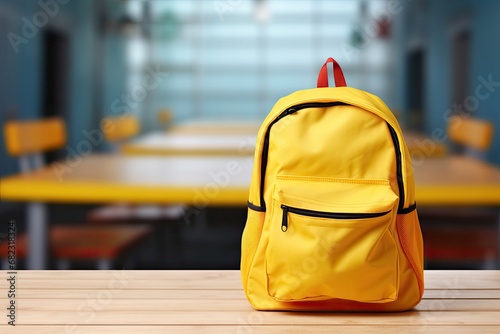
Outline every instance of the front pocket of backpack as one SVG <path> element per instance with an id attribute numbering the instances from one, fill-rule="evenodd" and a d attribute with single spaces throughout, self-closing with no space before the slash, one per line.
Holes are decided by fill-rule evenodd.
<path id="1" fill-rule="evenodd" d="M 396 300 L 398 292 L 398 253 L 396 243 L 390 228 L 395 219 L 398 198 L 389 185 L 388 181 L 295 177 L 278 177 L 273 198 L 274 205 L 269 234 L 269 242 L 266 255 L 266 263 L 269 295 L 280 301 L 293 301 L 339 299 L 370 303 L 382 303 Z"/>

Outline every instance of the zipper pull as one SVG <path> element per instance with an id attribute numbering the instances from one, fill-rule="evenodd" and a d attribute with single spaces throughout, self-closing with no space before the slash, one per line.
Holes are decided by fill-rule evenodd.
<path id="1" fill-rule="evenodd" d="M 283 209 L 282 223 L 281 228 L 282 232 L 286 232 L 288 229 L 288 207 L 285 205 L 281 205 L 282 211 Z"/>

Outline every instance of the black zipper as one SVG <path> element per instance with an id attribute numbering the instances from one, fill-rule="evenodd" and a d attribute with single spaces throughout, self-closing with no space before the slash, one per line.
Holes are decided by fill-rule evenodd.
<path id="1" fill-rule="evenodd" d="M 284 117 L 293 114 L 302 109 L 309 108 L 329 107 L 343 105 L 349 105 L 342 102 L 319 102 L 317 103 L 305 103 L 290 107 L 277 116 L 269 125 L 266 130 L 262 151 L 260 178 L 260 204 L 258 211 L 266 211 L 266 206 L 264 196 L 264 191 L 265 177 L 268 159 L 269 143 L 270 133 L 272 126 Z M 398 187 L 400 200 L 398 207 L 398 212 L 403 210 L 405 200 L 404 191 L 404 186 L 402 174 L 402 165 L 400 143 L 394 128 L 388 123 L 387 124 L 395 147 L 397 176 Z"/>
<path id="2" fill-rule="evenodd" d="M 380 217 L 385 215 L 392 211 L 389 210 L 385 212 L 373 213 L 350 213 L 328 212 L 311 210 L 292 207 L 285 205 L 281 205 L 283 212 L 281 231 L 286 232 L 288 228 L 288 213 L 292 213 L 304 216 L 313 217 L 335 219 L 363 219 Z"/>
<path id="3" fill-rule="evenodd" d="M 404 205 L 405 201 L 404 186 L 402 174 L 402 168 L 401 153 L 400 144 L 398 139 L 397 134 L 392 126 L 388 123 L 387 123 L 393 142 L 395 148 L 396 156 L 396 171 L 398 186 L 399 196 L 400 198 L 398 206 L 398 212 L 402 212 Z"/>
<path id="4" fill-rule="evenodd" d="M 269 146 L 269 141 L 270 133 L 272 126 L 284 117 L 293 114 L 302 109 L 309 108 L 329 107 L 348 104 L 341 102 L 325 102 L 323 103 L 306 103 L 297 105 L 289 108 L 284 111 L 275 118 L 269 125 L 266 131 L 264 141 L 262 152 L 261 167 L 260 190 L 260 208 L 264 211 L 266 210 L 266 206 L 264 196 L 264 191 L 265 175 L 267 166 Z"/>

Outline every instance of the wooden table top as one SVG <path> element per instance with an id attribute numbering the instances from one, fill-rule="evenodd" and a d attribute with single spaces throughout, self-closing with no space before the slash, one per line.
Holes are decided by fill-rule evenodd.
<path id="1" fill-rule="evenodd" d="M 244 134 L 199 134 L 201 133 L 186 134 L 155 132 L 140 137 L 122 146 L 121 151 L 126 154 L 133 155 L 204 155 L 208 156 L 229 155 L 254 155 L 256 135 Z"/>
<path id="2" fill-rule="evenodd" d="M 253 162 L 253 158 L 240 156 L 210 157 L 197 156 L 165 157 L 109 155 L 92 155 L 82 159 L 77 166 L 68 170 L 56 169 L 52 166 L 27 174 L 7 177 L 0 180 L 0 192 L 2 200 L 23 201 L 90 203 L 120 202 L 165 204 L 178 203 L 201 205 L 235 205 L 246 206 Z M 416 198 L 419 205 L 487 205 L 500 206 L 500 169 L 470 158 L 458 156 L 426 159 L 414 168 L 416 183 Z"/>
<path id="3" fill-rule="evenodd" d="M 126 154 L 135 155 L 205 155 L 209 156 L 226 155 L 253 155 L 255 146 L 256 136 L 260 127 L 260 123 L 230 122 L 190 122 L 174 126 L 167 132 L 156 132 L 144 135 L 122 146 L 121 151 Z M 424 135 L 413 131 L 405 131 L 404 135 L 410 154 L 420 159 L 445 156 L 447 150 L 446 145 L 436 142 Z"/>
<path id="4" fill-rule="evenodd" d="M 190 121 L 185 123 L 177 124 L 168 130 L 169 133 L 177 135 L 227 135 L 250 136 L 256 136 L 261 125 L 261 122 L 229 121 Z"/>
<path id="5" fill-rule="evenodd" d="M 411 131 L 407 131 L 403 130 L 403 134 L 409 151 L 412 156 L 420 158 L 439 157 L 446 155 L 447 151 L 447 147 L 445 144 L 441 143 L 435 141 L 423 134 L 417 132 Z"/>
<path id="6" fill-rule="evenodd" d="M 18 271 L 16 275 L 16 329 L 7 325 L 6 317 L 0 323 L 0 332 L 29 334 L 44 333 L 76 333 L 83 334 L 142 333 L 146 334 L 175 333 L 183 334 L 194 333 L 280 333 L 402 333 L 498 333 L 500 329 L 500 271 L 425 271 L 426 288 L 422 302 L 412 311 L 397 313 L 321 313 L 261 312 L 253 310 L 244 295 L 241 285 L 239 271 Z M 0 285 L 2 309 L 6 312 L 8 282 L 2 278 Z M 1 272 L 4 279 L 9 275 L 5 272 Z"/>

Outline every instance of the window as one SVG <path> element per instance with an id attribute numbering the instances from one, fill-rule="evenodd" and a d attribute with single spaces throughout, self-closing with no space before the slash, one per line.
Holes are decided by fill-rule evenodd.
<path id="1" fill-rule="evenodd" d="M 391 61 L 387 42 L 373 37 L 366 37 L 367 42 L 362 48 L 354 49 L 350 44 L 353 31 L 357 26 L 363 29 L 364 23 L 375 22 L 377 11 L 385 7 L 386 1 L 368 1 L 369 9 L 364 18 L 360 13 L 361 1 L 346 0 L 328 1 L 284 1 L 280 0 L 220 1 L 151 1 L 150 6 L 152 24 L 151 35 L 147 41 L 149 50 L 146 61 L 159 66 L 169 75 L 159 88 L 150 93 L 145 113 L 154 113 L 161 108 L 170 107 L 174 112 L 176 121 L 192 118 L 204 118 L 223 119 L 232 118 L 262 120 L 279 98 L 296 90 L 315 87 L 317 73 L 327 57 L 333 56 L 342 64 L 348 85 L 370 91 L 384 98 L 390 96 L 388 80 Z M 351 53 L 345 51 L 346 46 L 351 48 Z"/>

